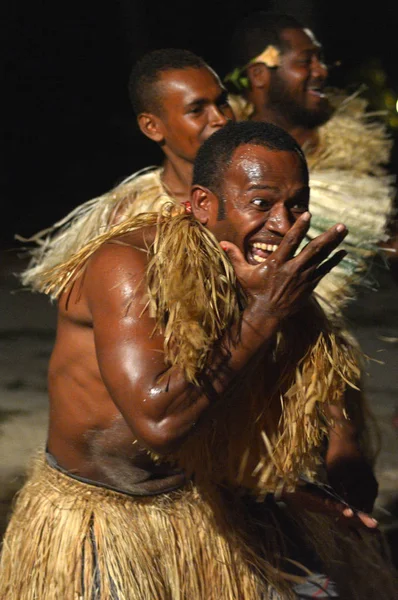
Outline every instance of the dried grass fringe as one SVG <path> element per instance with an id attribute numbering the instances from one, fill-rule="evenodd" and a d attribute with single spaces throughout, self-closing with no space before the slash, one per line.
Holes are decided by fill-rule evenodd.
<path id="1" fill-rule="evenodd" d="M 300 474 L 314 480 L 318 472 L 321 461 L 320 448 L 331 423 L 327 415 L 327 406 L 332 403 L 341 407 L 346 386 L 354 386 L 360 377 L 360 368 L 355 349 L 335 332 L 329 331 L 322 320 L 322 314 L 314 310 L 309 310 L 287 324 L 285 330 L 280 332 L 280 340 L 276 352 L 274 368 L 280 375 L 271 387 L 263 356 L 256 357 L 239 376 L 232 387 L 212 406 L 179 451 L 167 458 L 181 466 L 199 482 L 211 479 L 220 483 L 226 480 L 229 485 L 250 490 L 258 499 L 275 490 L 282 480 L 286 489 L 295 490 Z M 280 422 L 273 422 L 274 406 L 280 404 Z M 364 437 L 367 426 L 364 422 L 362 430 Z M 359 413 L 363 416 L 363 407 L 359 407 Z"/>
<path id="2" fill-rule="evenodd" d="M 268 584 L 274 584 L 283 594 L 284 599 L 295 598 L 290 589 L 292 581 L 300 581 L 300 577 L 285 575 L 268 561 L 260 558 L 259 547 L 266 543 L 274 565 L 278 564 L 279 535 L 272 517 L 265 528 L 262 543 L 250 535 L 256 524 L 245 512 L 232 509 L 215 494 L 208 497 L 193 486 L 170 494 L 144 498 L 132 497 L 79 482 L 50 467 L 41 454 L 36 460 L 30 477 L 18 495 L 12 518 L 5 536 L 0 569 L 0 600 L 111 600 L 114 592 L 119 600 L 268 600 Z M 100 581 L 100 591 L 95 591 Z M 93 537 L 96 549 L 94 554 Z"/>
<path id="3" fill-rule="evenodd" d="M 334 518 L 310 512 L 303 511 L 294 517 L 303 535 L 303 539 L 311 545 L 324 566 L 326 572 L 336 584 L 341 600 L 397 600 L 398 594 L 398 574 L 391 557 L 391 552 L 386 538 L 381 530 L 371 531 L 364 528 L 351 531 L 336 526 Z"/>
<path id="4" fill-rule="evenodd" d="M 284 600 L 294 600 L 292 586 L 303 579 L 286 571 L 284 539 L 276 515 L 269 510 L 262 511 L 262 525 L 244 506 L 238 497 L 231 497 L 226 502 L 216 490 L 201 491 L 193 486 L 165 495 L 144 498 L 134 497 L 79 482 L 50 467 L 41 452 L 35 460 L 28 480 L 17 495 L 14 511 L 4 538 L 0 566 L 0 600 L 110 600 L 116 597 L 120 600 L 270 600 L 277 589 Z M 309 545 L 313 547 L 326 566 L 325 572 L 338 584 L 341 600 L 396 600 L 397 575 L 392 566 L 382 538 L 365 531 L 356 535 L 339 530 L 331 518 L 311 513 L 301 513 L 295 519 Z"/>
<path id="5" fill-rule="evenodd" d="M 380 118 L 381 113 L 373 113 L 367 110 L 367 101 L 359 95 L 363 92 L 361 88 L 349 97 L 341 96 L 334 99 L 337 106 L 334 116 L 319 131 L 319 139 L 316 148 L 308 149 L 307 156 L 310 172 L 311 199 L 310 203 L 312 216 L 308 239 L 313 238 L 340 221 L 346 225 L 348 234 L 339 248 L 347 250 L 347 256 L 317 286 L 316 293 L 326 312 L 341 311 L 356 297 L 359 287 L 376 290 L 378 286 L 378 269 L 388 269 L 387 254 L 377 245 L 389 238 L 388 227 L 394 213 L 394 197 L 396 193 L 396 177 L 388 172 L 387 168 L 390 158 L 393 142 L 385 124 Z"/>
<path id="6" fill-rule="evenodd" d="M 29 265 L 20 273 L 20 279 L 23 285 L 30 288 L 34 291 L 41 291 L 42 274 L 47 271 L 68 260 L 94 238 L 107 232 L 114 225 L 143 213 L 159 211 L 164 204 L 173 200 L 166 190 L 161 178 L 163 168 L 157 167 L 147 167 L 132 174 L 108 192 L 78 206 L 63 218 L 50 227 L 38 232 L 29 238 L 16 234 L 16 239 L 27 244 L 24 251 L 29 258 Z"/>

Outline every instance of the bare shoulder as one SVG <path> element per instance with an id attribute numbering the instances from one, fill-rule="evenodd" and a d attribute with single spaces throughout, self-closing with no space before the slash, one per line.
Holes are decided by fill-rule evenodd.
<path id="1" fill-rule="evenodd" d="M 155 227 L 147 227 L 111 239 L 104 243 L 96 249 L 88 260 L 80 276 L 69 289 L 65 291 L 60 299 L 59 307 L 62 312 L 68 313 L 69 318 L 79 315 L 83 309 L 87 317 L 91 320 L 93 309 L 100 309 L 112 308 L 117 313 L 129 298 L 130 303 L 138 294 L 143 295 L 144 291 L 145 272 L 148 259 L 148 250 L 152 245 L 155 235 Z"/>
<path id="2" fill-rule="evenodd" d="M 155 227 L 147 227 L 123 235 L 112 238 L 99 247 L 90 258 L 87 264 L 86 275 L 88 281 L 99 279 L 103 281 L 107 278 L 116 278 L 126 271 L 131 274 L 135 271 L 141 271 L 145 268 L 147 261 L 148 251 L 153 243 L 155 236 Z"/>

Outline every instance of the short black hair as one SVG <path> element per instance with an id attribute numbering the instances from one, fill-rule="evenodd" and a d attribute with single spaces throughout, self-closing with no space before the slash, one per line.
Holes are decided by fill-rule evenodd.
<path id="1" fill-rule="evenodd" d="M 239 67 L 243 68 L 254 58 L 262 53 L 268 45 L 272 45 L 283 51 L 288 49 L 281 38 L 282 31 L 286 29 L 302 29 L 306 26 L 296 18 L 288 14 L 274 12 L 270 12 L 262 10 L 251 13 L 242 20 L 235 29 L 231 38 L 229 51 L 229 55 L 231 62 L 231 68 Z"/>
<path id="2" fill-rule="evenodd" d="M 149 52 L 142 56 L 135 64 L 130 73 L 128 85 L 129 96 L 134 112 L 137 116 L 142 112 L 147 111 L 159 114 L 161 109 L 159 96 L 156 84 L 158 82 L 161 72 L 178 69 L 197 68 L 209 68 L 207 64 L 201 57 L 186 49 L 172 48 L 158 49 Z"/>
<path id="3" fill-rule="evenodd" d="M 244 121 L 229 122 L 222 128 L 211 135 L 200 147 L 194 162 L 193 177 L 193 185 L 200 185 L 208 189 L 218 196 L 222 196 L 222 186 L 225 173 L 231 163 L 233 154 L 239 146 L 249 144 L 263 146 L 271 150 L 295 152 L 299 156 L 304 180 L 308 186 L 309 176 L 307 161 L 301 147 L 289 133 L 280 127 L 268 122 Z"/>

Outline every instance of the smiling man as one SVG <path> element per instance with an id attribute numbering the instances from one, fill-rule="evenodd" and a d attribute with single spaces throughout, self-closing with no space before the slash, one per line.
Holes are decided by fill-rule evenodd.
<path id="1" fill-rule="evenodd" d="M 338 595 L 328 576 L 332 574 L 344 598 L 393 600 L 396 583 L 378 551 L 377 523 L 368 514 L 350 508 L 342 499 L 319 496 L 307 489 L 322 458 L 321 444 L 333 406 L 344 407 L 346 390 L 359 383 L 355 350 L 317 304 L 312 294 L 320 280 L 338 264 L 344 253 L 335 252 L 348 232 L 342 223 L 336 224 L 297 253 L 310 224 L 308 174 L 305 158 L 296 141 L 282 129 L 269 123 L 230 123 L 204 141 L 195 160 L 190 213 L 172 203 L 165 210 L 132 217 L 90 243 L 75 257 L 42 276 L 40 290 L 59 300 L 57 337 L 49 365 L 50 420 L 46 452 L 39 455 L 31 475 L 20 494 L 5 537 L 0 572 L 0 596 L 12 600 L 24 598 L 142 599 L 155 600 L 249 600 L 307 597 L 307 585 L 320 599 Z M 302 527 L 322 559 L 314 560 L 303 539 L 297 547 L 291 539 L 296 525 Z M 345 578 L 341 565 L 358 568 L 366 560 L 366 582 Z M 276 504 L 282 497 L 288 508 Z"/>
<path id="2" fill-rule="evenodd" d="M 142 212 L 158 210 L 164 203 L 171 200 L 178 203 L 189 200 L 193 163 L 198 149 L 205 140 L 234 117 L 227 100 L 227 93 L 218 76 L 202 58 L 185 49 L 167 48 L 152 51 L 141 57 L 133 67 L 129 79 L 129 96 L 141 132 L 160 146 L 164 154 L 164 161 L 160 167 L 152 166 L 134 173 L 119 185 L 102 196 L 91 200 L 76 208 L 59 222 L 27 240 L 35 244 L 30 251 L 31 262 L 21 276 L 23 284 L 37 290 L 36 281 L 44 271 L 69 258 L 98 234 L 106 232 L 112 225 Z"/>
<path id="3" fill-rule="evenodd" d="M 296 19 L 286 14 L 259 11 L 247 16 L 237 27 L 231 41 L 231 60 L 235 65 L 235 69 L 225 78 L 241 95 L 241 107 L 253 121 L 270 121 L 288 130 L 302 146 L 308 143 L 315 144 L 317 139 L 317 128 L 327 122 L 332 115 L 333 108 L 325 89 L 328 73 L 323 54 L 323 47 L 311 30 L 305 27 Z M 248 104 L 244 108 L 244 100 Z"/>
<path id="4" fill-rule="evenodd" d="M 198 176 L 199 165 L 196 169 L 196 181 L 206 181 L 206 187 L 216 193 L 221 200 L 217 205 L 218 209 L 217 215 L 209 213 L 208 218 L 204 221 L 218 239 L 228 240 L 236 244 L 244 252 L 247 262 L 252 264 L 265 262 L 278 247 L 293 224 L 302 214 L 308 211 L 309 199 L 308 174 L 305 162 L 297 147 L 286 153 L 278 152 L 270 153 L 267 146 L 243 145 L 238 147 L 233 157 L 237 167 L 228 174 L 228 203 L 224 196 L 221 186 L 214 179 Z M 194 200 L 204 192 L 200 189 L 194 191 Z M 223 174 L 220 166 L 220 174 L 217 170 L 217 176 L 220 180 Z M 202 205 L 195 212 L 200 218 Z M 215 207 L 215 202 L 209 203 L 209 207 Z M 217 157 L 212 157 L 208 160 L 217 161 Z M 257 227 L 256 220 L 262 226 Z"/>
<path id="5" fill-rule="evenodd" d="M 343 90 L 330 88 L 328 80 L 329 73 L 322 44 L 313 31 L 291 15 L 261 10 L 250 13 L 238 23 L 230 41 L 229 51 L 231 71 L 224 79 L 231 93 L 230 101 L 237 118 L 276 123 L 290 133 L 303 148 L 309 165 L 310 177 L 312 216 L 308 239 L 315 237 L 332 225 L 342 214 L 349 231 L 342 247 L 347 250 L 347 256 L 331 274 L 316 290 L 324 309 L 333 313 L 337 310 L 343 311 L 348 303 L 354 298 L 360 285 L 373 289 L 377 273 L 375 266 L 384 267 L 388 260 L 393 270 L 397 260 L 396 216 L 394 212 L 395 183 L 387 170 L 393 142 L 384 122 L 367 109 L 367 102 L 360 92 L 349 95 Z"/>

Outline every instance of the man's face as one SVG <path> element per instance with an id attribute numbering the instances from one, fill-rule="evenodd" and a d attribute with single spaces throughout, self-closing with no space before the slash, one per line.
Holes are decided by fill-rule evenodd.
<path id="1" fill-rule="evenodd" d="M 308 210 L 309 191 L 298 155 L 292 151 L 274 151 L 261 146 L 246 144 L 237 148 L 233 155 L 231 163 L 225 174 L 219 199 L 213 195 L 206 225 L 213 233 L 219 241 L 229 241 L 235 244 L 242 252 L 249 264 L 257 264 L 267 259 L 278 246 L 293 224 L 302 213 Z"/>
<path id="2" fill-rule="evenodd" d="M 326 122 L 331 115 L 331 107 L 324 90 L 328 73 L 322 57 L 322 48 L 311 31 L 307 29 L 285 29 L 281 36 L 290 49 L 282 53 L 280 57 L 280 65 L 271 71 L 271 78 L 268 93 L 268 100 L 269 106 L 282 113 L 292 124 L 312 128 L 317 127 Z"/>
<path id="3" fill-rule="evenodd" d="M 233 113 L 227 101 L 227 93 L 216 74 L 209 68 L 188 68 L 163 72 L 159 81 L 159 93 L 162 99 L 162 109 L 160 117 L 164 142 L 163 149 L 166 155 L 173 155 L 193 163 L 199 148 L 206 139 L 230 120 L 234 120 Z"/>

